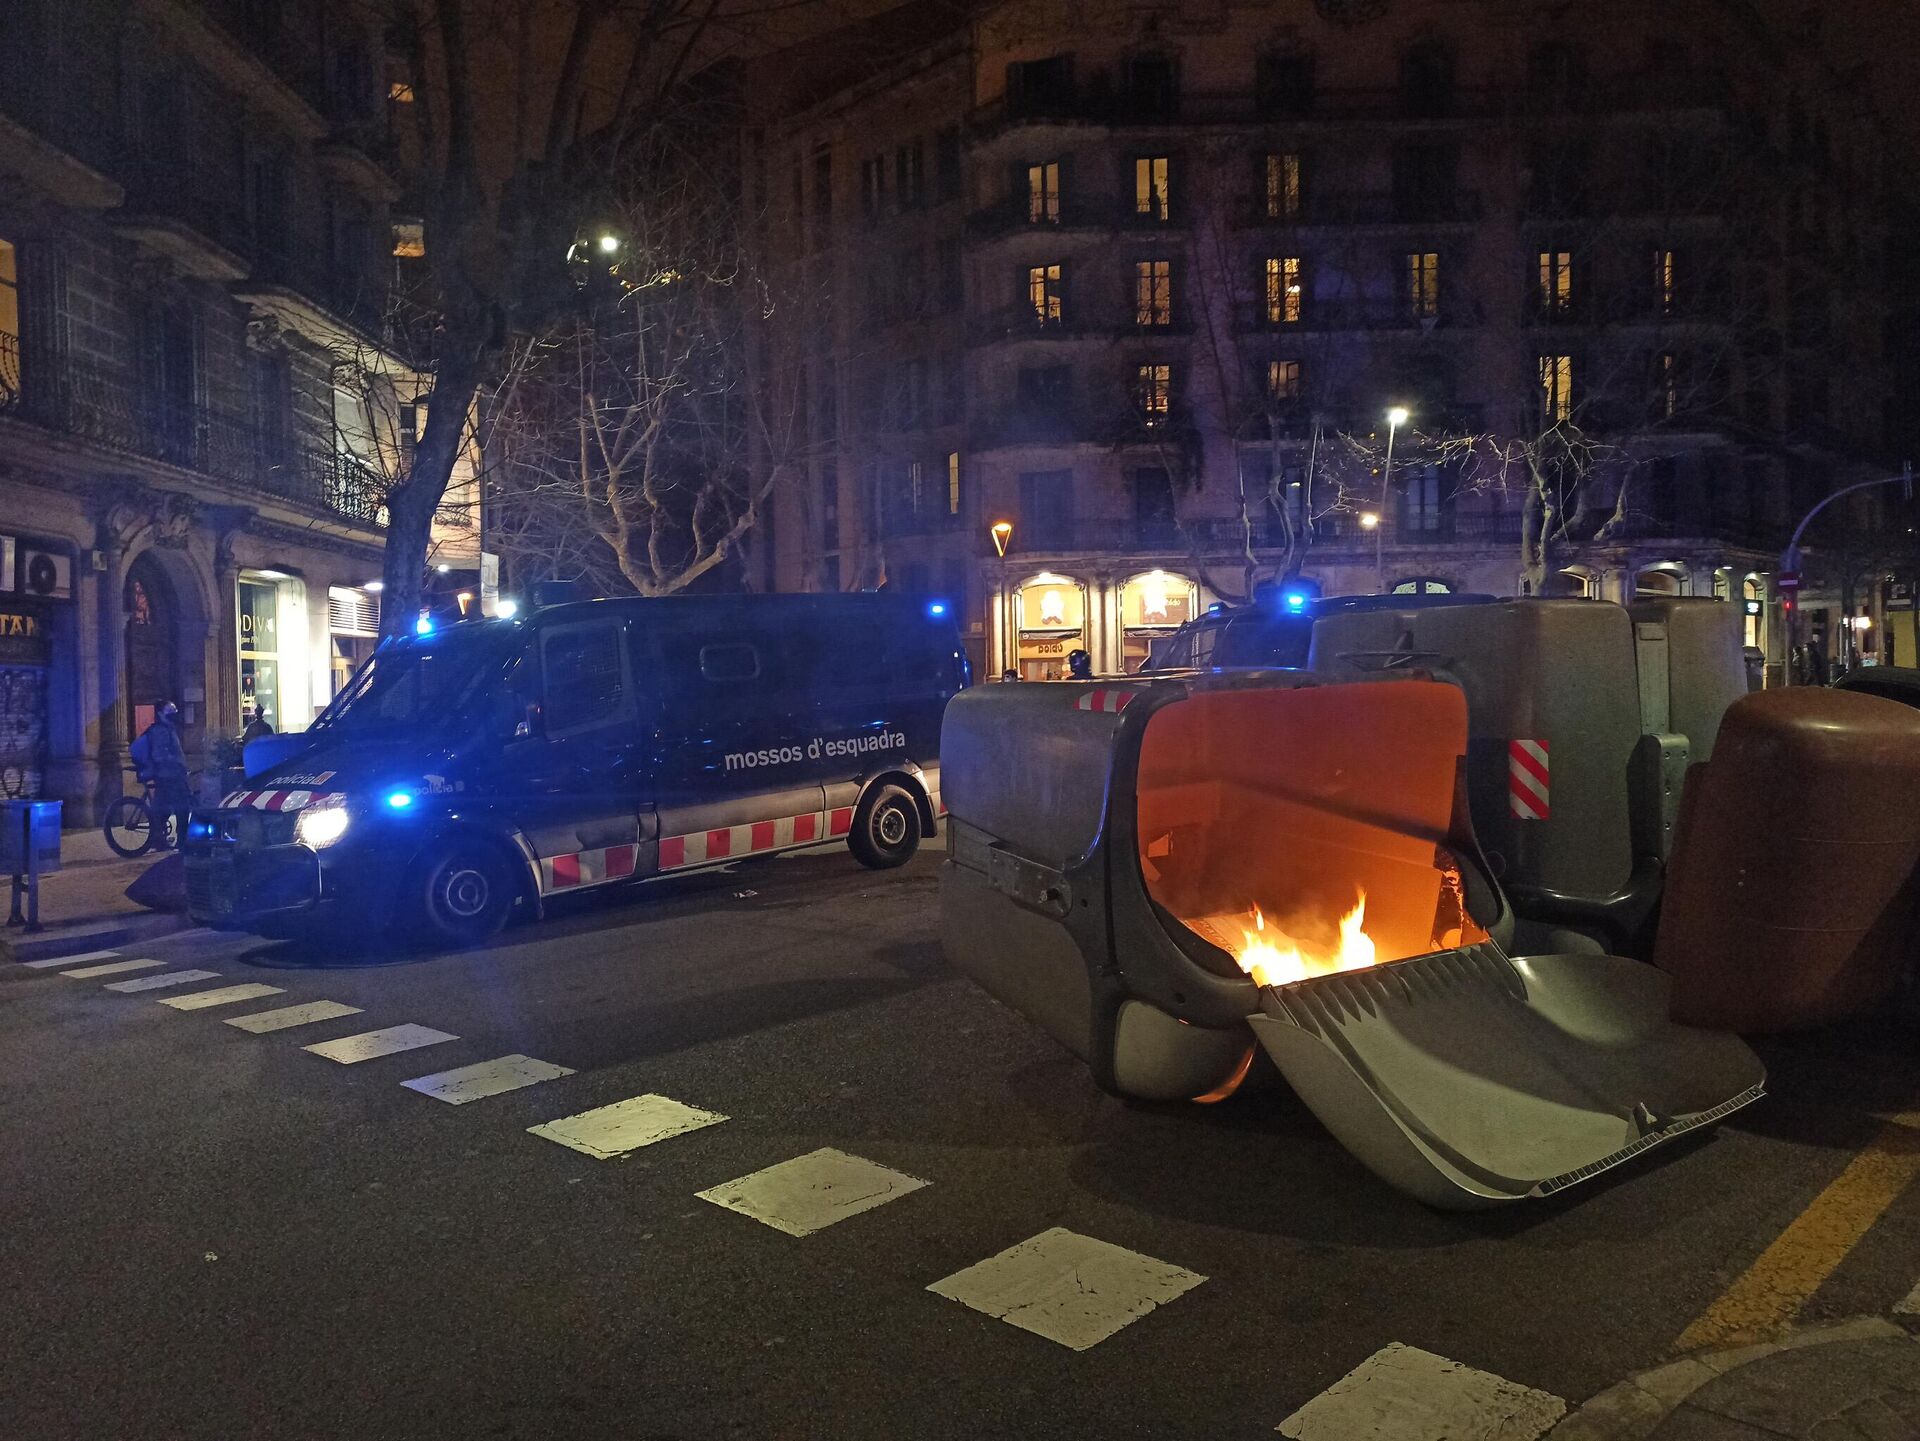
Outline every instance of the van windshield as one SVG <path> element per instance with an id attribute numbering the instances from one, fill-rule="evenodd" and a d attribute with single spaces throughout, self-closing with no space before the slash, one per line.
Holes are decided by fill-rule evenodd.
<path id="1" fill-rule="evenodd" d="M 422 641 L 404 641 L 384 646 L 360 668 L 314 723 L 312 729 L 347 735 L 385 733 L 405 729 L 435 729 L 463 712 L 474 695 L 497 670 L 512 637 L 506 630 L 491 625 Z"/>

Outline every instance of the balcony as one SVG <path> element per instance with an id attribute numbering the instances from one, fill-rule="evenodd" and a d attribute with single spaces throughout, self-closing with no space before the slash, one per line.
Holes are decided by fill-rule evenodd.
<path id="1" fill-rule="evenodd" d="M 1058 196 L 1051 215 L 1035 219 L 1032 198 L 1024 193 L 1015 193 L 973 212 L 967 219 L 968 232 L 977 239 L 991 239 L 1016 234 L 1048 235 L 1077 230 L 1104 230 L 1113 228 L 1115 202 L 1108 198 Z"/>
<path id="2" fill-rule="evenodd" d="M 1312 191 L 1303 195 L 1293 214 L 1269 214 L 1266 195 L 1245 195 L 1235 200 L 1234 219 L 1243 228 L 1337 228 L 1472 225 L 1481 219 L 1485 207 L 1478 191 L 1447 189 L 1424 194 L 1392 191 L 1336 192 Z"/>
<path id="3" fill-rule="evenodd" d="M 1478 304 L 1443 298 L 1435 314 L 1418 314 L 1409 297 L 1304 297 L 1300 306 L 1298 320 L 1274 320 L 1265 302 L 1239 302 L 1235 308 L 1236 327 L 1244 332 L 1299 333 L 1354 331 L 1395 331 L 1426 332 L 1466 328 L 1484 324 L 1484 312 Z"/>
<path id="4" fill-rule="evenodd" d="M 46 383 L 22 387 L 18 352 L 11 336 L 0 336 L 0 414 L 111 450 L 191 470 L 241 488 L 260 490 L 305 509 L 373 528 L 384 527 L 384 484 L 380 477 L 351 459 L 320 448 L 301 449 L 263 435 L 253 419 L 207 407 L 180 405 L 98 368 L 70 366 Z"/>
<path id="5" fill-rule="evenodd" d="M 1067 308 L 1059 318 L 1044 318 L 1033 304 L 1021 303 L 970 317 L 968 328 L 968 343 L 978 345 L 1012 341 L 1081 339 L 1104 331 L 1083 318 L 1078 308 Z M 1114 327 L 1110 323 L 1103 329 L 1110 332 Z"/>

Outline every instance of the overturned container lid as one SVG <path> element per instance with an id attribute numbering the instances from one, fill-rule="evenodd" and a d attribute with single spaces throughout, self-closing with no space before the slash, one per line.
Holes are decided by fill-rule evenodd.
<path id="1" fill-rule="evenodd" d="M 1381 1177 L 1437 1207 L 1475 1207 L 1554 1191 L 1755 1098 L 1764 1076 L 1741 1042 L 1670 1026 L 1658 972 L 1604 955 L 1508 959 L 1512 918 L 1478 851 L 1464 794 L 1467 706 L 1457 686 L 1415 676 L 1327 683 L 1300 672 L 1245 672 L 1142 682 L 983 688 L 955 699 L 943 735 L 943 792 L 954 819 L 942 885 L 945 944 L 953 963 L 1083 1057 L 1107 1090 L 1150 1099 L 1217 1099 L 1245 1073 L 1255 1037 L 1330 1131 Z"/>

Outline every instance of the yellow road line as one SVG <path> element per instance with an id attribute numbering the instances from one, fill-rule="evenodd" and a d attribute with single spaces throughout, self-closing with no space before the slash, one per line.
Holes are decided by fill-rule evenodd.
<path id="1" fill-rule="evenodd" d="M 1890 1119 L 1847 1166 L 1676 1341 L 1677 1351 L 1755 1340 L 1791 1322 L 1799 1310 L 1920 1172 L 1920 1133 L 1902 1116 Z"/>

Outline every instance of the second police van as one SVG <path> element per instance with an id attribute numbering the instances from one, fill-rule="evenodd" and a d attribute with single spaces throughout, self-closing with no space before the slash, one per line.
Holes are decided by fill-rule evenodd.
<path id="1" fill-rule="evenodd" d="M 938 747 L 945 702 L 970 680 L 968 663 L 943 603 L 883 595 L 736 596 L 588 601 L 542 609 L 521 620 L 474 621 L 383 644 L 306 732 L 273 740 L 294 752 L 191 821 L 185 846 L 190 913 L 200 923 L 286 936 L 334 923 L 379 927 L 397 923 L 442 944 L 473 944 L 556 894 L 724 864 L 738 859 L 840 839 L 869 867 L 902 865 L 934 829 L 940 809 Z"/>

